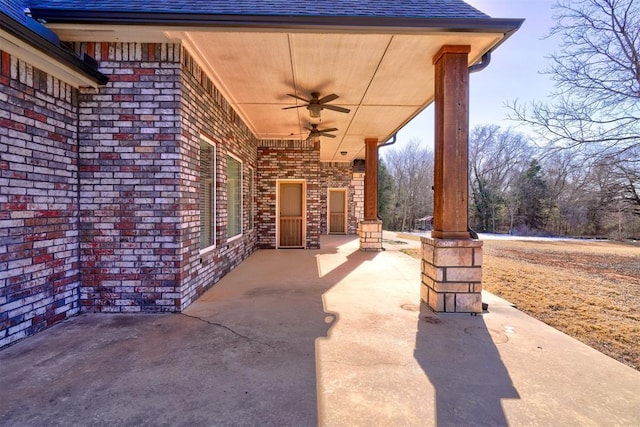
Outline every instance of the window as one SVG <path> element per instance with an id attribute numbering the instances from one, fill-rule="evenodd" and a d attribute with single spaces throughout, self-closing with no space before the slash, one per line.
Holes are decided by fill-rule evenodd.
<path id="1" fill-rule="evenodd" d="M 227 238 L 232 238 L 241 235 L 242 231 L 242 162 L 229 155 L 227 157 Z"/>
<path id="2" fill-rule="evenodd" d="M 248 204 L 248 229 L 253 231 L 254 227 L 254 207 L 255 189 L 254 185 L 255 173 L 254 169 L 249 169 L 248 182 L 249 199 Z"/>
<path id="3" fill-rule="evenodd" d="M 216 234 L 215 221 L 215 144 L 201 138 L 200 143 L 200 249 L 204 249 L 215 245 L 215 236 Z"/>

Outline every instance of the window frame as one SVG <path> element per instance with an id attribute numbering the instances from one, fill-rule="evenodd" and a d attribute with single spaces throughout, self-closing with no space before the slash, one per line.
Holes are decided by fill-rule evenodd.
<path id="1" fill-rule="evenodd" d="M 202 244 L 202 204 L 202 200 L 200 200 L 200 216 L 199 239 L 199 248 L 200 254 L 207 252 L 217 247 L 217 187 L 216 183 L 217 177 L 217 146 L 215 142 L 203 135 L 200 135 L 199 142 L 200 143 L 199 150 L 199 172 L 200 184 L 199 197 L 201 198 L 203 194 L 202 186 L 204 186 L 202 170 L 202 144 L 204 143 L 210 145 L 212 150 L 211 175 L 211 179 L 207 180 L 208 184 L 211 186 L 209 190 L 210 192 L 210 224 L 207 224 L 210 229 L 210 244 L 203 247 Z"/>
<path id="2" fill-rule="evenodd" d="M 243 168 L 243 161 L 228 151 L 227 156 L 227 162 L 225 174 L 226 176 L 226 185 L 227 215 L 226 234 L 227 242 L 239 239 L 243 236 L 244 228 L 243 220 L 244 210 L 243 204 L 244 198 L 243 184 L 244 179 Z M 238 214 L 239 230 L 238 234 L 229 235 L 230 227 L 230 220 L 229 222 L 231 208 L 229 189 L 229 159 L 232 159 L 237 162 L 239 167 L 238 172 L 239 182 L 237 188 L 239 189 L 238 193 L 240 198 L 239 203 L 236 204 L 240 210 Z"/>

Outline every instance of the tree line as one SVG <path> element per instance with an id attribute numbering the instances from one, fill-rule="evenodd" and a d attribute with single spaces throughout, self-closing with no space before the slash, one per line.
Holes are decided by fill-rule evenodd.
<path id="1" fill-rule="evenodd" d="M 510 119 L 526 126 L 527 134 L 493 124 L 476 127 L 469 133 L 469 210 L 470 226 L 481 232 L 640 238 L 640 2 L 632 0 L 559 0 L 554 9 L 555 26 L 549 32 L 561 39 L 559 51 L 551 54 L 549 68 L 545 71 L 554 79 L 555 89 L 546 102 L 510 103 Z M 417 219 L 432 215 L 433 153 L 414 140 L 402 149 L 387 151 L 380 165 L 379 211 L 386 228 L 406 231 L 414 227 Z"/>
<path id="2" fill-rule="evenodd" d="M 538 147 L 527 137 L 510 129 L 504 129 L 494 125 L 477 127 L 472 130 L 469 141 L 470 191 L 470 223 L 476 230 L 485 232 L 512 233 L 522 235 L 537 234 L 571 236 L 589 236 L 621 238 L 640 237 L 640 201 L 637 197 L 640 189 L 640 176 L 637 168 L 630 168 L 626 158 L 635 150 L 630 150 L 616 157 L 593 156 L 586 158 L 578 148 L 558 150 Z"/>
<path id="3" fill-rule="evenodd" d="M 640 171 L 633 167 L 634 160 L 640 158 L 638 147 L 624 152 L 624 160 L 607 156 L 587 159 L 577 150 L 560 150 L 540 148 L 526 135 L 509 128 L 504 129 L 497 125 L 484 125 L 472 128 L 469 138 L 469 225 L 478 232 L 503 233 L 526 235 L 582 236 L 617 238 L 640 238 Z M 389 147 L 379 162 L 379 213 L 386 229 L 401 231 L 412 230 L 423 224 L 420 219 L 433 215 L 433 176 L 434 154 L 416 138 L 400 148 Z"/>

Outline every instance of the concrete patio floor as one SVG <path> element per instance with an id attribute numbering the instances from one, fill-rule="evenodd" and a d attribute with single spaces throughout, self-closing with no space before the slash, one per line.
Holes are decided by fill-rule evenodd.
<path id="1" fill-rule="evenodd" d="M 106 425 L 369 426 L 539 425 L 544 426 L 603 425 L 640 425 L 640 373 L 521 313 L 505 301 L 487 293 L 488 312 L 478 316 L 434 314 L 419 305 L 419 262 L 398 251 L 408 245 L 389 235 L 382 253 L 362 253 L 354 236 L 324 236 L 321 250 L 261 250 L 254 254 L 181 314 L 145 315 L 81 315 L 0 351 L 0 426 Z"/>

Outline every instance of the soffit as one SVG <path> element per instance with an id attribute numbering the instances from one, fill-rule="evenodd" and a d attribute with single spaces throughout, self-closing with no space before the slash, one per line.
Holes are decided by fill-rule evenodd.
<path id="1" fill-rule="evenodd" d="M 93 41 L 148 42 L 179 41 L 191 52 L 233 107 L 259 139 L 304 139 L 308 136 L 309 116 L 307 108 L 282 109 L 304 103 L 286 95 L 290 93 L 307 99 L 311 99 L 311 92 L 320 92 L 320 97 L 333 93 L 340 97 L 332 103 L 352 110 L 347 114 L 323 109 L 320 128 L 338 128 L 333 139 L 321 137 L 321 157 L 323 161 L 347 161 L 364 157 L 364 138 L 376 138 L 382 143 L 433 101 L 434 92 L 434 69 L 431 59 L 444 44 L 467 44 L 471 46 L 469 64 L 477 62 L 483 54 L 500 43 L 505 36 L 501 33 L 479 32 L 451 32 L 409 33 L 305 31 L 271 29 L 267 31 L 213 30 L 209 28 L 175 28 L 170 32 L 151 26 L 140 28 L 92 25 L 52 24 L 51 28 L 65 41 Z"/>

